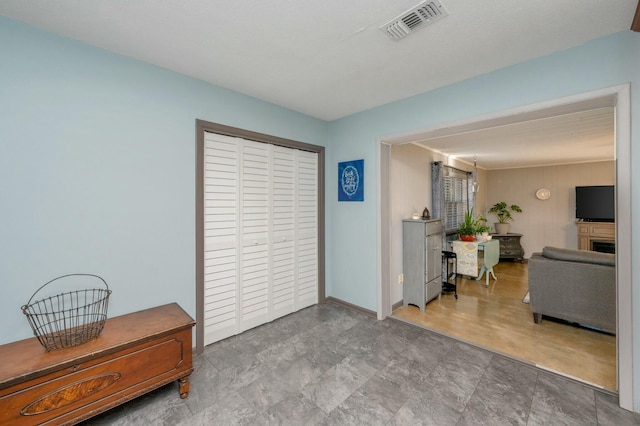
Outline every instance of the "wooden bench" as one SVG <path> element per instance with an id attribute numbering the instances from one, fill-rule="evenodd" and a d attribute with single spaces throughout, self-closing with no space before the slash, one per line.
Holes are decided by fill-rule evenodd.
<path id="1" fill-rule="evenodd" d="M 107 410 L 175 380 L 179 380 L 179 396 L 186 399 L 189 391 L 189 377 L 193 370 L 192 359 L 192 328 L 196 323 L 180 306 L 174 303 L 108 319 L 102 332 L 98 338 L 78 346 L 46 352 L 35 337 L 0 346 L 0 425 L 29 425 L 50 422 L 54 424 L 74 424 Z"/>

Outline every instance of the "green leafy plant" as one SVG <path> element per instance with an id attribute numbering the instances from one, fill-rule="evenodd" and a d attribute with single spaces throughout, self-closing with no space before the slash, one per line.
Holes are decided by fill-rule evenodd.
<path id="1" fill-rule="evenodd" d="M 489 231 L 490 227 L 485 223 L 487 223 L 487 219 L 481 216 L 479 216 L 477 220 L 475 222 L 475 228 L 476 234 L 481 234 Z"/>
<path id="2" fill-rule="evenodd" d="M 465 218 L 458 229 L 456 234 L 463 235 L 470 235 L 472 236 L 476 234 L 476 222 L 473 216 L 473 208 L 469 212 L 465 213 Z"/>
<path id="3" fill-rule="evenodd" d="M 513 204 L 509 206 L 506 202 L 499 202 L 492 206 L 487 212 L 493 214 L 498 218 L 498 223 L 505 223 L 510 220 L 513 220 L 512 212 L 516 212 L 521 213 L 522 209 L 517 205 Z"/>

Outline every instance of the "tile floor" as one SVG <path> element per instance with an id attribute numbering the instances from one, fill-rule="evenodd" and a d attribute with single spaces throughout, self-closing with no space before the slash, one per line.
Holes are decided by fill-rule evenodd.
<path id="1" fill-rule="evenodd" d="M 204 354 L 195 358 L 190 395 L 186 400 L 179 399 L 177 385 L 173 383 L 87 421 L 87 425 L 308 425 L 574 425 L 640 425 L 640 415 L 620 409 L 615 396 L 404 322 L 393 319 L 378 321 L 361 313 L 333 303 L 311 307 L 207 347 Z"/>

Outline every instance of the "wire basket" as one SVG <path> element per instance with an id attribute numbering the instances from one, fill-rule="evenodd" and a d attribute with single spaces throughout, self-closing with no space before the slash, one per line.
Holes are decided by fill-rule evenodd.
<path id="1" fill-rule="evenodd" d="M 88 274 L 69 274 L 51 280 L 38 289 L 21 309 L 26 316 L 35 335 L 47 351 L 80 345 L 99 336 L 104 326 L 107 317 L 108 301 L 111 291 L 105 281 L 99 276 Z M 61 285 L 63 280 L 70 281 L 75 278 L 87 280 L 93 284 L 101 282 L 100 286 L 105 288 L 90 288 L 65 292 L 31 302 L 48 285 Z"/>

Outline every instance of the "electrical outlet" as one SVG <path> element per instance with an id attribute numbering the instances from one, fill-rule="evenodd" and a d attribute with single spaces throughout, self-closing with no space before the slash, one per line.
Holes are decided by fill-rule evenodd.
<path id="1" fill-rule="evenodd" d="M 403 273 L 399 274 L 398 278 L 398 282 L 399 284 L 403 284 L 404 278 L 403 274 L 401 274 Z"/>

